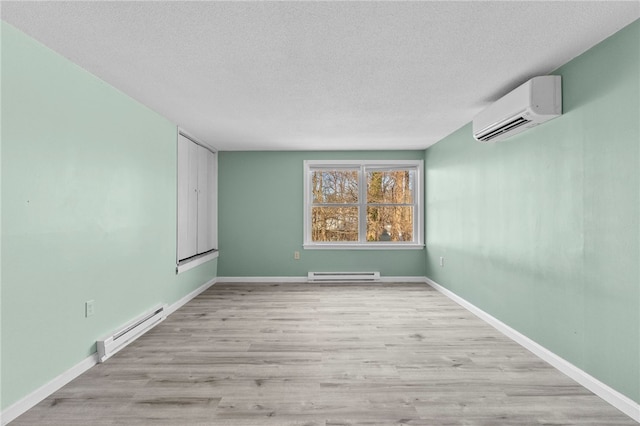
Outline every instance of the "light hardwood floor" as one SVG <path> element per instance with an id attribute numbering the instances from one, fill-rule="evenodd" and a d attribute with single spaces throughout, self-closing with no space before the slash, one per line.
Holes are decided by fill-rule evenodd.
<path id="1" fill-rule="evenodd" d="M 635 422 L 425 284 L 216 284 L 107 362 L 93 368 L 14 421 L 13 425 L 171 424 L 176 425 L 380 425 L 635 425 Z"/>

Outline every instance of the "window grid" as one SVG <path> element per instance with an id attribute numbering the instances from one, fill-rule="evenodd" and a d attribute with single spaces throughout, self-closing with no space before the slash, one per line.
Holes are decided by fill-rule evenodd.
<path id="1" fill-rule="evenodd" d="M 368 161 L 304 161 L 305 171 L 304 244 L 305 248 L 419 248 L 423 247 L 422 236 L 422 198 L 420 182 L 422 178 L 422 161 L 418 160 L 396 161 Z M 357 209 L 358 227 L 357 241 L 313 241 L 314 208 L 350 208 Z M 318 197 L 314 197 L 312 180 L 315 172 L 345 171 L 349 170 L 357 171 L 358 202 L 331 203 L 327 202 L 319 202 Z M 396 241 L 380 238 L 368 240 L 369 213 L 371 208 L 406 208 L 410 211 L 409 216 L 411 221 L 410 242 L 402 239 L 407 233 L 397 232 Z M 409 189 L 412 202 L 383 202 L 379 200 L 369 202 L 369 187 L 370 173 L 381 172 L 398 172 L 401 171 L 408 172 L 408 181 L 403 181 L 403 194 L 405 187 Z M 372 231 L 376 236 L 378 231 Z M 402 196 L 405 201 L 407 196 Z"/>

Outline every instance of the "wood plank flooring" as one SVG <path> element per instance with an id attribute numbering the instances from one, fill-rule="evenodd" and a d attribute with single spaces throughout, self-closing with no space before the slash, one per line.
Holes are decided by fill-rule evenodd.
<path id="1" fill-rule="evenodd" d="M 87 425 L 110 424 L 141 425 L 263 425 L 268 426 L 433 425 L 636 425 L 634 421 L 425 284 L 217 284 L 174 313 L 167 320 L 108 361 L 93 368 L 14 421 L 12 425 Z"/>

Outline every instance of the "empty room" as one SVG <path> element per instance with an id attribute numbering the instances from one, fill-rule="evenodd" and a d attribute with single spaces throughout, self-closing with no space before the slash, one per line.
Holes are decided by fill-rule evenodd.
<path id="1" fill-rule="evenodd" d="M 85 1 L 1 1 L 1 72 L 0 423 L 14 425 L 204 425 L 327 426 L 368 425 L 631 425 L 640 423 L 640 6 L 637 1 Z"/>

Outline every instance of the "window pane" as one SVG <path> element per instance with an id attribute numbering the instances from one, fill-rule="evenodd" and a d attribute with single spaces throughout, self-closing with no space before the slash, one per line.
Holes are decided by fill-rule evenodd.
<path id="1" fill-rule="evenodd" d="M 376 241 L 414 241 L 413 230 L 413 207 L 409 206 L 401 206 L 385 207 L 373 206 L 367 208 L 367 241 L 373 242 Z"/>
<path id="2" fill-rule="evenodd" d="M 333 241 L 331 242 L 346 241 L 358 241 L 358 207 L 312 207 L 312 241 L 316 242 Z"/>
<path id="3" fill-rule="evenodd" d="M 355 170 L 317 170 L 311 172 L 312 176 L 312 183 L 313 203 L 358 203 L 358 172 Z"/>
<path id="4" fill-rule="evenodd" d="M 367 172 L 367 203 L 388 203 L 413 204 L 414 170 L 394 170 L 392 171 L 373 171 Z"/>

